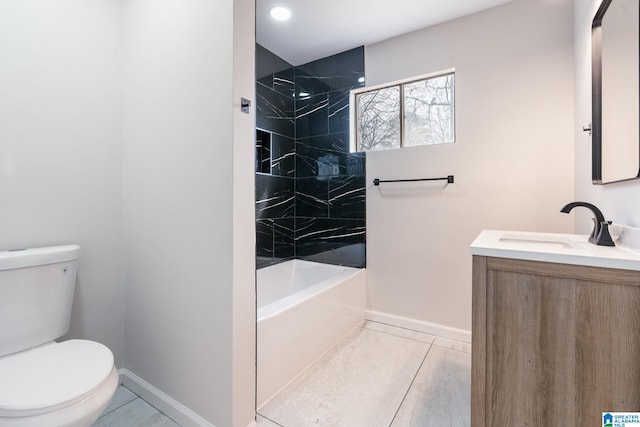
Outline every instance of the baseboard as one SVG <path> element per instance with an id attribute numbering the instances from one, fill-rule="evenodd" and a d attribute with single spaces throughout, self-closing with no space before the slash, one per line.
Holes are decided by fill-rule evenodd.
<path id="1" fill-rule="evenodd" d="M 471 331 L 447 326 L 420 320 L 371 310 L 367 310 L 365 316 L 367 321 L 368 320 L 417 331 L 433 335 L 467 343 L 471 343 Z"/>
<path id="2" fill-rule="evenodd" d="M 215 427 L 215 426 L 188 408 L 136 375 L 127 369 L 121 368 L 119 372 L 122 383 L 125 386 L 170 418 L 183 427 Z M 255 422 L 246 427 L 252 427 L 256 426 Z"/>

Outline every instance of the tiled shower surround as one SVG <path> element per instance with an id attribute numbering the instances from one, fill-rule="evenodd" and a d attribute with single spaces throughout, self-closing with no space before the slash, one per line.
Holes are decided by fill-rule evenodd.
<path id="1" fill-rule="evenodd" d="M 363 153 L 349 153 L 349 90 L 364 86 L 364 51 L 362 47 L 295 67 L 261 46 L 256 45 L 257 79 L 256 190 L 257 267 L 293 258 L 298 258 L 357 267 L 365 266 L 365 159 Z"/>

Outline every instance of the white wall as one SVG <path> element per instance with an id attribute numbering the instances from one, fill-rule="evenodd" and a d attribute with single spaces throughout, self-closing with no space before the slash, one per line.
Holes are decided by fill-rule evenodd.
<path id="1" fill-rule="evenodd" d="M 120 106 L 120 2 L 111 0 L 86 1 L 82 0 L 0 0 L 0 249 L 78 243 L 82 249 L 70 331 L 67 338 L 78 337 L 96 340 L 109 346 L 115 354 L 117 363 L 121 364 L 124 355 L 123 304 L 120 213 L 121 207 Z"/>
<path id="2" fill-rule="evenodd" d="M 78 337 L 104 342 L 115 352 L 117 366 L 124 367 L 218 426 L 248 426 L 254 418 L 255 341 L 253 141 L 254 115 L 239 114 L 239 95 L 254 98 L 254 35 L 253 0 L 211 2 L 204 0 L 55 0 L 0 0 L 0 236 L 0 250 L 67 243 L 80 243 L 82 254 L 69 338 Z"/>
<path id="3" fill-rule="evenodd" d="M 575 198 L 593 203 L 603 211 L 605 218 L 619 224 L 640 227 L 640 181 L 634 181 L 597 186 L 591 185 L 591 138 L 588 133 L 582 132 L 582 127 L 591 122 L 591 24 L 594 16 L 602 0 L 575 1 L 575 54 L 575 149 L 576 153 L 575 160 Z M 585 234 L 590 232 L 592 226 L 591 215 L 588 211 L 576 209 L 576 231 Z"/>
<path id="4" fill-rule="evenodd" d="M 233 386 L 232 390 L 233 406 L 233 425 L 245 427 L 254 419 L 256 410 L 256 286 L 255 254 L 256 248 L 255 217 L 255 171 L 254 167 L 255 129 L 255 32 L 245 30 L 252 27 L 255 20 L 255 0 L 234 0 L 233 117 L 233 289 L 233 313 L 232 317 L 233 331 Z M 240 97 L 249 98 L 254 104 L 248 115 L 240 111 Z"/>
<path id="5" fill-rule="evenodd" d="M 256 362 L 252 359 L 255 331 L 237 321 L 244 316 L 250 323 L 256 314 L 252 297 L 254 260 L 253 221 L 247 218 L 253 210 L 253 157 L 235 145 L 233 125 L 246 126 L 251 136 L 244 142 L 252 147 L 252 118 L 234 116 L 234 2 L 198 0 L 130 0 L 125 3 L 124 27 L 123 202 L 126 368 L 217 426 L 246 426 L 254 416 L 252 378 Z M 238 28 L 251 28 L 254 19 L 245 10 L 236 15 Z M 253 99 L 253 74 L 242 74 L 243 82 L 249 81 L 247 96 Z M 253 33 L 248 31 L 245 39 L 236 43 L 253 44 Z M 238 185 L 244 185 L 243 194 L 234 193 Z M 244 65 L 253 71 L 253 59 Z M 245 227 L 244 235 L 238 235 L 238 227 Z M 239 82 L 235 89 L 248 88 Z M 245 156 L 243 160 L 234 158 L 234 154 Z M 240 260 L 239 250 L 247 251 Z M 237 354 L 247 350 L 244 359 Z"/>
<path id="6" fill-rule="evenodd" d="M 464 330 L 471 329 L 471 258 L 468 246 L 482 229 L 498 229 L 564 232 L 573 231 L 573 218 L 558 212 L 562 206 L 573 199 L 574 175 L 572 1 L 522 0 L 397 38 L 366 47 L 367 86 L 455 67 L 456 71 L 456 144 L 367 153 L 367 182 L 377 179 L 436 177 L 454 174 L 456 182 L 443 190 L 402 193 L 403 185 L 367 186 L 367 234 L 368 304 L 370 310 Z"/>

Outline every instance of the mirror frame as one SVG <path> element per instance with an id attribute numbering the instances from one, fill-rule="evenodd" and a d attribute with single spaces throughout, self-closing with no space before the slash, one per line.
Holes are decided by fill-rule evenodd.
<path id="1" fill-rule="evenodd" d="M 600 7 L 596 13 L 592 23 L 591 44 L 592 42 L 592 121 L 591 125 L 592 141 L 592 183 L 595 185 L 600 185 L 633 180 L 640 178 L 640 166 L 637 176 L 619 180 L 604 182 L 602 180 L 602 27 L 602 21 L 608 8 L 613 0 L 602 0 Z M 640 92 L 638 95 L 640 103 Z"/>

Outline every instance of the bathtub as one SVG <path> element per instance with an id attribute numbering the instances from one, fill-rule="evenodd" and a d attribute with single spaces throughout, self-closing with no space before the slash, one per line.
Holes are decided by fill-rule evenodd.
<path id="1" fill-rule="evenodd" d="M 295 378 L 351 331 L 362 324 L 365 314 L 366 270 L 298 260 L 293 260 L 257 270 L 257 408 L 261 407 L 275 394 Z"/>

